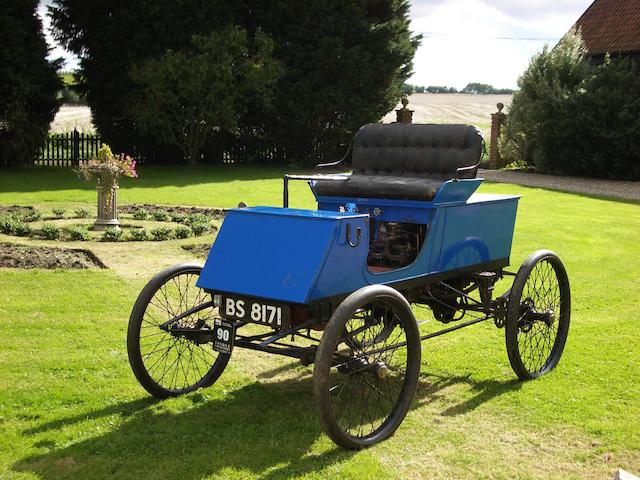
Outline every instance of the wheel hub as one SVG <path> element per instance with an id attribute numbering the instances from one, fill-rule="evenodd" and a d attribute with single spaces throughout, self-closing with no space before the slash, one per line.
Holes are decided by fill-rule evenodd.
<path id="1" fill-rule="evenodd" d="M 345 374 L 361 374 L 365 373 L 372 374 L 380 380 L 384 379 L 391 373 L 391 369 L 383 362 L 378 362 L 374 364 L 370 364 L 365 358 L 354 358 L 356 359 L 348 360 L 337 367 L 338 372 Z"/>
<path id="2" fill-rule="evenodd" d="M 380 363 L 376 364 L 375 370 L 376 376 L 377 374 L 378 379 L 382 380 L 386 378 L 389 374 L 391 371 L 388 367 L 384 362 L 378 362 Z"/>
<path id="3" fill-rule="evenodd" d="M 187 323 L 179 322 L 169 325 L 166 327 L 160 327 L 161 329 L 170 333 L 173 337 L 180 338 L 182 337 L 199 345 L 208 343 L 212 341 L 212 329 L 206 324 L 204 319 L 198 319 L 193 323 Z"/>
<path id="4" fill-rule="evenodd" d="M 526 298 L 520 307 L 520 323 L 519 321 L 520 328 L 523 332 L 528 333 L 536 322 L 543 322 L 547 327 L 551 327 L 555 321 L 555 314 L 553 310 L 541 311 L 536 310 L 535 305 L 532 299 Z"/>
<path id="5" fill-rule="evenodd" d="M 337 367 L 338 372 L 345 374 L 349 374 L 360 373 L 368 370 L 370 367 L 369 363 L 363 358 L 356 358 L 345 361 Z"/>

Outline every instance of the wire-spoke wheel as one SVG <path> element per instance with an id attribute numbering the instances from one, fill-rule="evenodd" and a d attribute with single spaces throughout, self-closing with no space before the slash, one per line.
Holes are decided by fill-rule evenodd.
<path id="1" fill-rule="evenodd" d="M 393 434 L 407 414 L 416 390 L 419 375 L 421 350 L 417 325 L 409 304 L 399 292 L 387 286 L 377 285 L 363 288 L 353 293 L 338 306 L 328 323 L 317 352 L 313 376 L 315 404 L 325 431 L 335 443 L 347 449 L 358 449 L 368 447 L 385 439 Z"/>
<path id="2" fill-rule="evenodd" d="M 223 372 L 231 356 L 213 351 L 208 330 L 212 329 L 214 320 L 218 315 L 217 308 L 212 307 L 210 295 L 195 285 L 203 267 L 197 264 L 181 264 L 169 268 L 159 273 L 144 287 L 133 308 L 129 321 L 127 341 L 128 356 L 133 371 L 140 384 L 150 393 L 159 398 L 177 396 L 213 384 Z M 182 315 L 177 321 L 171 321 Z"/>
<path id="3" fill-rule="evenodd" d="M 568 334 L 570 318 L 570 288 L 566 271 L 559 257 L 554 252 L 541 250 L 534 253 L 522 264 L 515 278 L 509 297 L 505 328 L 507 350 L 511 366 L 520 379 L 525 380 L 536 378 L 555 368 L 561 358 Z"/>

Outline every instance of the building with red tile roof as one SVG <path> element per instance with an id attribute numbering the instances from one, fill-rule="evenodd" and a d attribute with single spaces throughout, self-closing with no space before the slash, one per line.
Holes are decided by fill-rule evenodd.
<path id="1" fill-rule="evenodd" d="M 595 59 L 602 59 L 605 54 L 632 56 L 640 59 L 640 0 L 595 0 L 576 23 L 576 27 L 580 29 L 586 48 Z"/>

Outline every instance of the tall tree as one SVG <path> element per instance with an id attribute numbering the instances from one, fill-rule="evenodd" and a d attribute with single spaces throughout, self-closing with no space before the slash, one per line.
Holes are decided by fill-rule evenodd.
<path id="1" fill-rule="evenodd" d="M 301 3 L 296 0 L 246 0 L 241 4 L 242 23 L 250 29 L 260 28 L 272 36 L 275 42 L 274 56 L 283 66 L 284 72 L 276 87 L 277 96 L 272 111 L 252 111 L 253 118 L 247 118 L 245 122 L 258 127 L 277 144 L 286 147 L 291 160 L 311 163 L 315 160 L 309 157 L 314 145 L 325 146 L 325 154 L 335 155 L 339 143 L 343 143 L 363 124 L 377 121 L 395 106 L 402 95 L 403 85 L 412 73 L 412 60 L 421 38 L 410 33 L 409 0 L 311 0 Z"/>
<path id="2" fill-rule="evenodd" d="M 130 152 L 143 157 L 148 161 L 170 161 L 172 152 L 178 160 L 182 155 L 179 151 L 171 152 L 155 134 L 147 134 L 148 129 L 138 128 L 134 119 L 134 107 L 143 87 L 135 82 L 131 75 L 135 66 L 140 66 L 149 60 L 159 58 L 169 50 L 177 51 L 191 48 L 192 35 L 206 35 L 231 23 L 232 18 L 230 8 L 225 0 L 176 0 L 169 2 L 160 2 L 153 0 L 55 0 L 50 10 L 55 38 L 80 57 L 80 87 L 86 94 L 96 128 L 110 145 L 116 150 Z"/>
<path id="3" fill-rule="evenodd" d="M 159 58 L 169 49 L 175 51 L 190 49 L 192 35 L 207 35 L 234 25 L 246 29 L 251 39 L 261 30 L 275 40 L 273 54 L 282 66 L 282 74 L 276 86 L 276 96 L 271 104 L 256 99 L 240 122 L 238 130 L 244 136 L 262 136 L 288 152 L 289 160 L 306 160 L 316 144 L 334 145 L 344 141 L 362 124 L 378 120 L 396 105 L 401 96 L 402 86 L 411 73 L 413 56 L 420 40 L 409 32 L 409 0 L 312 0 L 302 3 L 297 0 L 177 0 L 170 2 L 147 0 L 55 0 L 52 15 L 58 39 L 81 57 L 81 69 L 97 128 L 117 149 L 124 150 L 144 149 L 148 159 L 157 139 L 144 137 L 134 120 L 133 106 L 141 91 L 130 75 L 134 68 L 153 58 Z"/>
<path id="4" fill-rule="evenodd" d="M 42 30 L 41 22 L 36 12 L 38 4 L 38 0 L 14 0 L 4 3 L 0 13 L 0 166 L 18 166 L 28 164 L 46 137 L 50 124 L 59 106 L 57 94 L 62 85 L 56 71 L 61 67 L 61 60 L 47 61 L 48 49 Z"/>
<path id="5" fill-rule="evenodd" d="M 553 50 L 545 48 L 532 59 L 528 68 L 519 80 L 520 90 L 514 95 L 507 120 L 507 127 L 500 143 L 501 153 L 508 162 L 524 163 L 535 168 L 537 172 L 563 175 L 582 176 L 628 180 L 640 180 L 640 79 L 640 66 L 624 56 L 611 58 L 607 56 L 601 65 L 591 65 L 579 32 L 570 31 Z"/>
<path id="6" fill-rule="evenodd" d="M 550 49 L 546 46 L 532 58 L 527 69 L 518 81 L 519 90 L 514 96 L 511 104 L 505 132 L 501 141 L 501 153 L 507 162 L 524 162 L 543 171 L 550 158 L 555 157 L 555 152 L 549 150 L 543 139 L 547 136 L 547 132 L 552 132 L 557 129 L 557 117 L 563 113 L 566 99 L 575 96 L 582 82 L 589 73 L 589 67 L 586 61 L 586 50 L 579 32 L 571 31 L 563 38 L 554 49 Z"/>
<path id="7" fill-rule="evenodd" d="M 142 131 L 155 135 L 178 147 L 189 164 L 198 164 L 204 144 L 216 132 L 223 130 L 234 130 L 237 126 L 238 114 L 246 109 L 248 98 L 269 98 L 270 89 L 278 73 L 278 65 L 271 59 L 272 42 L 262 34 L 256 35 L 257 51 L 253 54 L 249 54 L 246 30 L 238 28 L 229 28 L 205 37 L 193 36 L 193 51 L 170 51 L 158 59 L 151 59 L 133 70 L 133 79 L 142 86 L 141 95 L 133 103 L 133 116 Z"/>

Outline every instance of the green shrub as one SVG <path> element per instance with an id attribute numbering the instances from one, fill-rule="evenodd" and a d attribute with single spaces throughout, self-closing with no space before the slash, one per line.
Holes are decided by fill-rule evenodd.
<path id="1" fill-rule="evenodd" d="M 0 232 L 5 234 L 12 235 L 15 233 L 15 229 L 17 222 L 15 218 L 11 215 L 7 214 L 0 215 Z"/>
<path id="2" fill-rule="evenodd" d="M 178 223 L 184 223 L 186 220 L 186 215 L 178 213 L 174 213 L 176 214 L 172 214 L 171 218 L 173 222 Z"/>
<path id="3" fill-rule="evenodd" d="M 24 211 L 18 214 L 16 218 L 24 222 L 33 222 L 39 220 L 41 217 L 41 212 L 38 210 L 34 208 L 35 209 L 30 209 L 26 211 Z"/>
<path id="4" fill-rule="evenodd" d="M 188 226 L 184 225 L 180 225 L 174 229 L 174 234 L 175 238 L 182 239 L 191 237 L 193 234 L 193 230 Z"/>
<path id="5" fill-rule="evenodd" d="M 22 222 L 16 222 L 15 227 L 15 232 L 14 230 L 15 235 L 23 237 L 25 236 L 29 236 L 32 232 L 32 228 L 27 224 Z"/>
<path id="6" fill-rule="evenodd" d="M 150 213 L 145 209 L 141 208 L 136 210 L 133 214 L 133 218 L 137 220 L 146 220 L 150 218 Z"/>
<path id="7" fill-rule="evenodd" d="M 61 228 L 55 225 L 51 224 L 43 224 L 41 231 L 43 237 L 48 240 L 58 240 L 61 236 L 62 232 Z"/>
<path id="8" fill-rule="evenodd" d="M 103 235 L 102 237 L 102 241 L 107 242 L 115 242 L 119 241 L 122 237 L 122 229 L 112 227 L 105 230 Z"/>
<path id="9" fill-rule="evenodd" d="M 86 105 L 86 95 L 81 95 L 75 90 L 73 85 L 65 85 L 60 92 L 60 99 L 63 104 L 78 105 Z"/>
<path id="10" fill-rule="evenodd" d="M 602 65 L 594 68 L 594 73 L 583 81 L 577 93 L 563 101 L 563 108 L 556 116 L 556 129 L 545 131 L 541 139 L 548 152 L 554 152 L 544 162 L 540 162 L 540 171 L 554 174 L 584 176 L 625 180 L 640 180 L 640 65 L 635 66 L 628 60 L 616 59 L 607 61 Z"/>
<path id="11" fill-rule="evenodd" d="M 81 226 L 72 226 L 67 229 L 68 234 L 70 240 L 77 241 L 87 241 L 91 239 L 91 235 L 87 227 Z"/>
<path id="12" fill-rule="evenodd" d="M 195 223 L 190 226 L 195 236 L 200 236 L 205 234 L 209 232 L 210 230 L 210 225 L 207 223 Z"/>
<path id="13" fill-rule="evenodd" d="M 193 224 L 208 224 L 211 222 L 211 218 L 208 216 L 202 213 L 192 213 L 187 216 L 185 223 L 190 226 L 193 226 Z"/>
<path id="14" fill-rule="evenodd" d="M 63 218 L 66 210 L 62 208 L 55 208 L 53 209 L 52 210 L 53 214 L 58 218 Z"/>
<path id="15" fill-rule="evenodd" d="M 171 228 L 167 227 L 157 227 L 159 228 L 152 229 L 150 232 L 151 236 L 154 241 L 162 241 L 167 240 L 171 238 L 172 230 Z"/>
<path id="16" fill-rule="evenodd" d="M 604 64 L 596 66 L 589 64 L 583 42 L 578 33 L 569 32 L 553 50 L 546 48 L 532 59 L 528 68 L 519 81 L 520 90 L 514 94 L 504 134 L 500 142 L 501 154 L 507 164 L 527 164 L 542 173 L 636 180 L 640 179 L 640 137 L 637 132 L 640 119 L 640 67 L 624 59 L 605 59 Z"/>
<path id="17" fill-rule="evenodd" d="M 138 228 L 134 228 L 130 230 L 127 233 L 126 239 L 130 241 L 143 241 L 148 240 L 149 236 L 147 230 L 143 228 L 142 229 Z"/>
<path id="18" fill-rule="evenodd" d="M 76 217 L 81 219 L 88 218 L 90 215 L 90 210 L 86 208 L 76 208 L 74 211 Z"/>
<path id="19" fill-rule="evenodd" d="M 168 221 L 170 217 L 169 216 L 167 212 L 162 210 L 160 210 L 155 212 L 154 211 L 153 216 L 154 220 L 165 222 L 163 221 Z"/>

